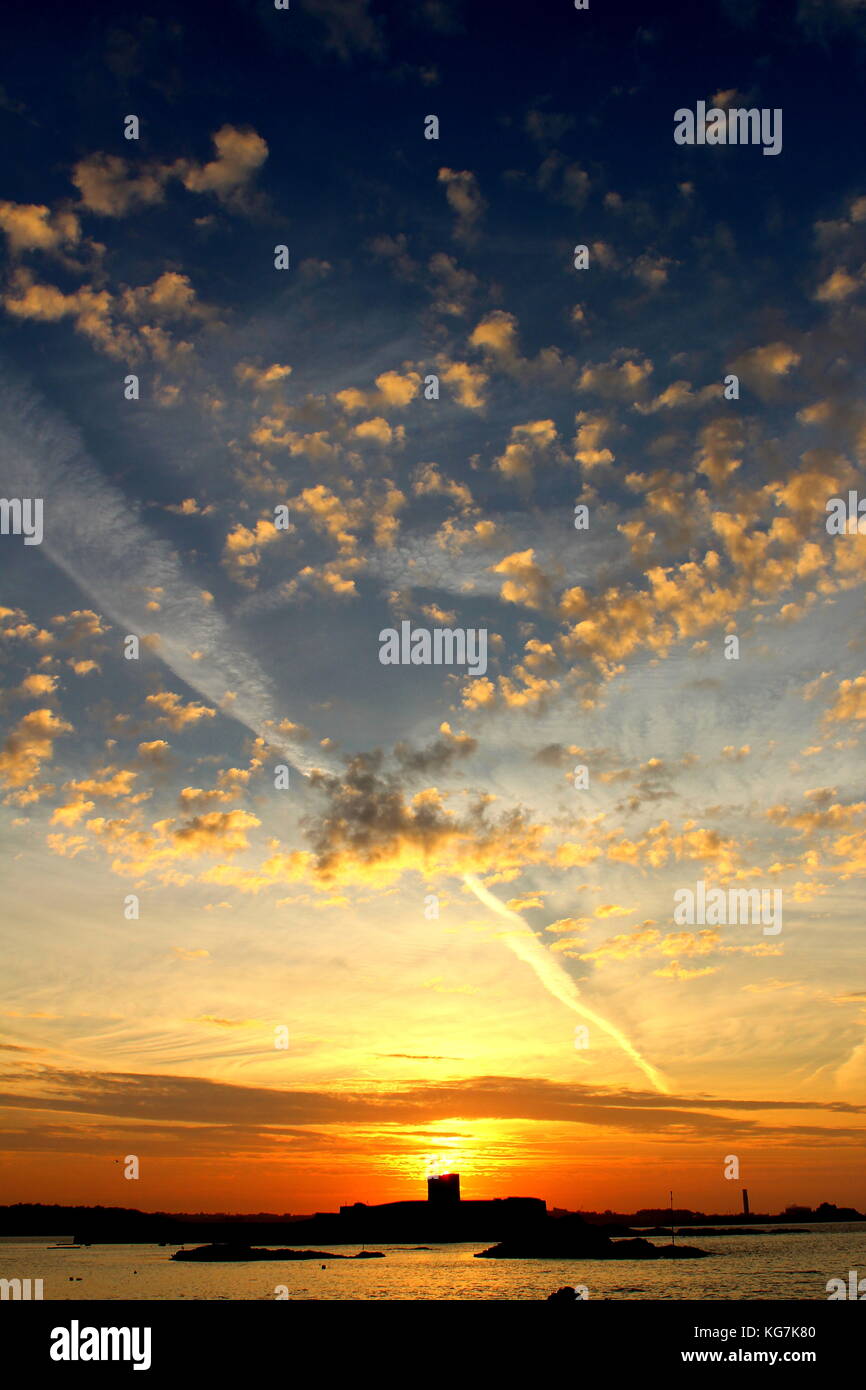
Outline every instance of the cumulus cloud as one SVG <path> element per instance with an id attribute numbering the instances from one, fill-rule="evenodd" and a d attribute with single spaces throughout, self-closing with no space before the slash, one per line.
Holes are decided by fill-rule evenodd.
<path id="1" fill-rule="evenodd" d="M 80 220 L 70 211 L 53 211 L 46 206 L 18 204 L 3 200 L 0 204 L 0 228 L 5 233 L 10 254 L 15 257 L 23 252 L 35 250 L 53 252 L 62 248 L 71 249 L 77 245 L 81 236 Z"/>
<path id="2" fill-rule="evenodd" d="M 438 181 L 444 185 L 448 203 L 456 215 L 453 233 L 456 240 L 471 243 L 477 239 L 480 221 L 487 205 L 480 192 L 475 175 L 470 171 L 456 171 L 443 166 L 438 172 Z"/>
<path id="3" fill-rule="evenodd" d="M 600 413 L 581 411 L 575 416 L 576 432 L 574 440 L 574 457 L 586 470 L 615 462 L 615 455 L 604 443 L 612 428 L 612 421 L 610 417 Z"/>
<path id="4" fill-rule="evenodd" d="M 607 398 L 620 400 L 631 404 L 643 399 L 653 368 L 651 361 L 628 349 L 619 349 L 604 363 L 588 364 L 581 373 L 578 384 L 580 390 Z"/>
<path id="5" fill-rule="evenodd" d="M 551 579 L 536 562 L 534 549 L 530 548 L 525 551 L 510 554 L 491 567 L 491 572 L 502 577 L 501 596 L 504 601 L 534 608 L 544 608 L 551 600 L 553 587 Z"/>
<path id="6" fill-rule="evenodd" d="M 440 357 L 437 361 L 441 379 L 452 392 L 459 405 L 470 410 L 482 410 L 486 404 L 485 391 L 489 379 L 488 374 L 479 366 L 461 361 L 450 360 L 446 357 Z"/>
<path id="7" fill-rule="evenodd" d="M 826 712 L 825 719 L 828 724 L 852 720 L 859 721 L 866 719 L 866 673 L 861 673 L 858 677 L 841 681 L 831 704 Z"/>
<path id="8" fill-rule="evenodd" d="M 508 444 L 502 454 L 495 459 L 495 465 L 504 476 L 516 481 L 525 483 L 529 481 L 536 466 L 555 456 L 554 447 L 557 441 L 557 431 L 553 421 L 548 419 L 527 422 L 512 427 Z"/>
<path id="9" fill-rule="evenodd" d="M 278 540 L 281 534 L 272 521 L 261 517 L 252 528 L 239 523 L 225 536 L 223 563 L 231 577 L 246 587 L 255 587 L 257 580 L 256 570 L 260 562 L 262 549 Z"/>
<path id="10" fill-rule="evenodd" d="M 195 702 L 184 704 L 180 696 L 173 692 L 164 691 L 146 696 L 145 705 L 161 712 L 156 717 L 155 723 L 165 724 L 174 731 L 178 731 L 190 724 L 198 722 L 203 719 L 215 717 L 216 712 L 214 709 Z"/>
<path id="11" fill-rule="evenodd" d="M 251 128 L 241 129 L 226 124 L 212 136 L 216 152 L 214 159 L 201 167 L 191 162 L 184 167 L 182 182 L 189 191 L 214 194 L 219 200 L 229 206 L 242 208 L 246 206 L 249 186 L 255 174 L 268 157 L 268 147 L 266 141 Z"/>
<path id="12" fill-rule="evenodd" d="M 819 284 L 815 292 L 815 298 L 820 302 L 834 304 L 842 302 L 860 291 L 866 284 L 866 266 L 862 266 L 854 275 L 843 267 L 837 267 Z"/>
<path id="13" fill-rule="evenodd" d="M 415 397 L 420 389 L 421 379 L 418 373 L 412 370 L 402 372 L 390 370 L 380 374 L 376 379 L 374 391 L 365 391 L 355 388 L 347 388 L 336 393 L 335 398 L 345 411 L 351 413 L 357 411 L 372 411 L 393 408 L 401 409 L 407 407 Z"/>
<path id="14" fill-rule="evenodd" d="M 72 182 L 79 191 L 81 207 L 89 212 L 116 218 L 124 217 L 142 208 L 164 201 L 167 185 L 177 179 L 189 192 L 211 194 L 233 210 L 246 210 L 250 204 L 250 188 L 255 175 L 267 158 L 268 145 L 254 130 L 225 124 L 212 137 L 216 153 L 211 161 L 201 164 L 189 159 L 179 158 L 169 163 L 152 162 L 143 166 L 115 155 L 95 153 L 80 160 L 72 171 Z"/>
<path id="15" fill-rule="evenodd" d="M 134 288 L 122 287 L 116 294 L 106 289 L 96 291 L 86 286 L 67 293 L 52 285 L 39 282 L 28 268 L 21 267 L 10 276 L 9 286 L 2 299 L 6 312 L 15 318 L 49 322 L 71 319 L 77 332 L 86 337 L 95 349 L 109 356 L 135 363 L 143 357 L 151 357 L 161 363 L 182 366 L 193 354 L 193 344 L 174 336 L 164 325 L 172 321 L 201 322 L 215 325 L 218 321 L 215 310 L 199 302 L 187 276 L 166 272 L 152 284 Z"/>
<path id="16" fill-rule="evenodd" d="M 783 341 L 779 340 L 750 350 L 744 353 L 733 362 L 733 370 L 741 379 L 742 383 L 760 392 L 766 392 L 797 368 L 801 360 L 801 354 L 794 348 Z"/>
<path id="17" fill-rule="evenodd" d="M 240 362 L 235 368 L 235 374 L 238 380 L 243 384 L 251 385 L 256 392 L 261 392 L 267 389 L 278 385 L 289 377 L 292 371 L 292 366 L 275 363 L 266 368 L 260 368 L 251 363 Z"/>
<path id="18" fill-rule="evenodd" d="M 0 783 L 9 788 L 21 788 L 32 782 L 39 773 L 43 762 L 53 758 L 54 742 L 62 734 L 72 732 L 72 726 L 48 708 L 40 708 L 26 714 L 8 736 L 0 750 Z"/>
<path id="19" fill-rule="evenodd" d="M 483 318 L 475 328 L 469 338 L 470 345 L 481 349 L 492 356 L 510 359 L 515 358 L 517 345 L 517 320 L 513 314 L 500 310 L 494 310 Z"/>
<path id="20" fill-rule="evenodd" d="M 111 217 L 122 217 L 140 208 L 162 202 L 165 195 L 165 186 L 175 170 L 174 166 L 152 164 L 132 172 L 135 167 L 119 156 L 100 153 L 94 153 L 82 159 L 74 166 L 71 178 L 80 195 L 81 206 L 89 212 Z"/>
<path id="21" fill-rule="evenodd" d="M 585 170 L 575 162 L 569 162 L 557 151 L 552 151 L 543 161 L 538 170 L 535 181 L 538 188 L 557 201 L 578 210 L 582 209 L 587 199 L 590 188 L 590 179 Z"/>

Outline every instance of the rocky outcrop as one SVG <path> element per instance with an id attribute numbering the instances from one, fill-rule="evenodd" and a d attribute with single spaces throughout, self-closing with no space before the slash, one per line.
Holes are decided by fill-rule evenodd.
<path id="1" fill-rule="evenodd" d="M 638 1238 L 613 1241 L 605 1236 L 600 1236 L 589 1227 L 564 1220 L 550 1221 L 542 1228 L 525 1237 L 517 1237 L 476 1253 L 478 1258 L 515 1259 L 551 1259 L 624 1260 L 690 1259 L 706 1257 L 707 1253 L 693 1246 L 676 1245 L 656 1246 L 646 1239 Z"/>

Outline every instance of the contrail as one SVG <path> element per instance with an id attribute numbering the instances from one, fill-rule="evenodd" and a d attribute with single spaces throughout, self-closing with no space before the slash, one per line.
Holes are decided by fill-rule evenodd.
<path id="1" fill-rule="evenodd" d="M 640 1055 L 625 1035 L 616 1027 L 580 1002 L 578 988 L 566 971 L 553 960 L 533 930 L 517 913 L 510 910 L 485 887 L 474 875 L 464 874 L 464 882 L 485 906 L 518 926 L 520 931 L 505 933 L 503 939 L 513 953 L 530 966 L 548 991 L 574 1012 L 590 1021 L 613 1040 L 643 1072 L 658 1092 L 668 1095 L 669 1089 L 658 1071 Z"/>
<path id="2" fill-rule="evenodd" d="M 172 546 L 154 534 L 118 487 L 105 479 L 85 448 L 80 435 L 33 387 L 3 363 L 0 367 L 0 416 L 4 428 L 3 487 L 11 494 L 45 498 L 45 552 L 123 632 L 146 633 L 155 621 L 146 608 L 149 587 L 162 589 L 158 656 L 168 668 L 192 688 L 219 707 L 227 687 L 236 692 L 236 702 L 224 713 L 284 752 L 306 777 L 314 767 L 326 766 L 323 754 L 314 760 L 293 740 L 281 737 L 273 727 L 275 696 L 268 677 L 240 642 L 234 629 L 215 607 L 204 604 L 199 587 Z M 197 661 L 189 654 L 196 648 L 205 654 Z"/>

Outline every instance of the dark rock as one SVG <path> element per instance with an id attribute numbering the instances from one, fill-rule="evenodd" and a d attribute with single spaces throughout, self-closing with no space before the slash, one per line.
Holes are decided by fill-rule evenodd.
<path id="1" fill-rule="evenodd" d="M 671 1245 L 659 1247 L 642 1238 L 613 1241 L 588 1238 L 574 1227 L 564 1240 L 557 1231 L 550 1227 L 525 1238 L 516 1238 L 477 1253 L 476 1257 L 509 1259 L 549 1259 L 553 1258 L 621 1260 L 648 1259 L 684 1259 L 705 1257 L 707 1253 L 695 1247 Z M 564 1224 L 558 1220 L 557 1226 Z"/>

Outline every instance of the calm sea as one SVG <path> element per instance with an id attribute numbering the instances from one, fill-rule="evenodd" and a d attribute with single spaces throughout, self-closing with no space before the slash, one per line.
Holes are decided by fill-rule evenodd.
<path id="1" fill-rule="evenodd" d="M 434 1246 L 429 1250 L 393 1245 L 375 1246 L 386 1253 L 383 1260 L 352 1262 L 333 1260 L 293 1263 L 203 1264 L 171 1262 L 169 1249 L 145 1245 L 113 1245 L 64 1250 L 50 1248 L 60 1238 L 0 1238 L 0 1278 L 42 1278 L 45 1300 L 271 1300 L 277 1285 L 286 1285 L 291 1299 L 344 1300 L 540 1300 L 562 1284 L 586 1284 L 590 1298 L 642 1300 L 827 1300 L 826 1282 L 856 1269 L 866 1279 L 866 1223 L 827 1224 L 795 1234 L 694 1237 L 685 1233 L 677 1239 L 710 1251 L 711 1259 L 679 1262 L 532 1260 L 508 1261 L 475 1259 L 473 1254 L 491 1243 Z M 358 1246 L 333 1247 L 334 1253 L 355 1254 Z"/>

